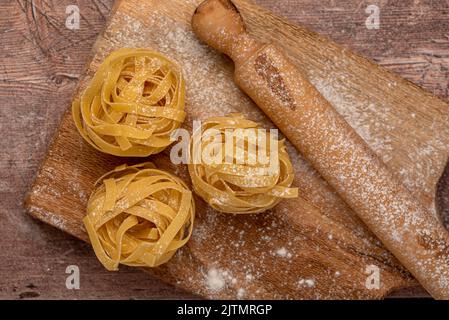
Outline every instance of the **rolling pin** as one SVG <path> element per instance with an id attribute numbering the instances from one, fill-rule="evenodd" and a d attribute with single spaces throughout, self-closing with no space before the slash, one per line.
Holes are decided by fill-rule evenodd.
<path id="1" fill-rule="evenodd" d="M 252 38 L 246 31 L 241 15 L 233 3 L 227 0 L 205 0 L 196 10 L 192 18 L 192 27 L 199 39 L 229 56 L 235 63 L 235 82 L 263 111 L 355 212 L 368 227 L 434 298 L 441 299 L 449 299 L 449 234 L 443 227 L 437 218 L 426 209 L 389 170 L 382 161 L 356 132 L 308 80 L 306 76 L 275 45 L 262 43 Z"/>

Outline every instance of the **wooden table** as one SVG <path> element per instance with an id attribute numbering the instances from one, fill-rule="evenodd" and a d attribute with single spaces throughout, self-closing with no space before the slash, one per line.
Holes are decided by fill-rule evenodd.
<path id="1" fill-rule="evenodd" d="M 0 188 L 1 196 L 0 233 L 1 237 L 0 266 L 0 299 L 45 298 L 107 298 L 111 299 L 148 298 L 196 298 L 190 294 L 160 282 L 137 270 L 123 267 L 116 273 L 106 272 L 98 262 L 87 245 L 33 219 L 25 214 L 22 203 L 65 107 L 69 105 L 72 92 L 86 62 L 94 40 L 103 27 L 113 0 L 79 1 L 8 0 L 2 6 L 2 11 L 8 13 L 0 16 L 1 65 L 0 82 L 0 132 L 3 138 L 0 142 L 3 152 L 0 156 Z M 432 1 L 404 1 L 385 4 L 381 1 L 342 0 L 317 2 L 313 0 L 256 0 L 255 2 L 295 22 L 300 23 L 370 58 L 443 98 L 449 99 L 449 4 L 446 0 Z M 66 290 L 66 268 L 69 264 L 80 267 L 81 290 Z M 74 3 L 79 7 L 81 18 L 79 30 L 66 29 L 66 7 Z M 367 29 L 364 23 L 369 14 L 364 11 L 371 4 L 378 4 L 380 11 L 380 29 Z M 420 288 L 395 294 L 401 296 L 426 296 Z"/>

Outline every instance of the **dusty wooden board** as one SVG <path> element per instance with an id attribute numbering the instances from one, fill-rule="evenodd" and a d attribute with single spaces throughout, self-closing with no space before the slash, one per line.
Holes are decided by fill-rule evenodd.
<path id="1" fill-rule="evenodd" d="M 300 155 L 290 148 L 297 175 L 295 183 L 302 191 L 301 199 L 285 201 L 272 212 L 260 216 L 234 217 L 215 213 L 200 201 L 194 236 L 187 246 L 167 265 L 151 272 L 171 283 L 206 297 L 235 298 L 380 298 L 393 289 L 416 284 L 379 243 Z M 406 81 L 302 28 L 291 25 L 255 6 L 241 1 L 237 1 L 251 32 L 261 39 L 272 40 L 286 49 L 297 65 L 307 72 L 311 80 L 420 199 L 433 210 L 435 187 L 449 153 L 446 147 L 449 141 L 447 104 Z M 96 42 L 93 61 L 88 67 L 87 76 L 91 75 L 100 61 L 112 50 L 124 46 L 152 47 L 178 61 L 183 67 L 187 78 L 188 112 L 187 127 L 192 120 L 237 110 L 267 126 L 272 126 L 247 97 L 232 84 L 232 65 L 229 60 L 197 42 L 189 26 L 190 17 L 198 1 L 127 1 L 117 2 L 105 32 Z M 68 114 L 66 114 L 27 201 L 27 207 L 34 216 L 84 240 L 86 236 L 81 225 L 86 199 L 96 178 L 117 164 L 132 161 L 102 155 L 92 149 L 79 138 Z M 380 290 L 366 290 L 364 269 L 371 263 L 380 267 L 382 280 Z M 207 274 L 212 269 L 216 269 L 226 282 L 226 288 L 215 293 L 207 288 Z M 188 181 L 185 168 L 172 166 L 165 155 L 153 158 L 161 167 L 168 168 Z M 283 247 L 290 254 L 285 257 L 278 254 Z M 80 81 L 83 86 L 88 77 Z"/>

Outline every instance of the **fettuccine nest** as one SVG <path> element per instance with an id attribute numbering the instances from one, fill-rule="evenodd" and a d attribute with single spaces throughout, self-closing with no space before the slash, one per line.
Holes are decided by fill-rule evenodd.
<path id="1" fill-rule="evenodd" d="M 119 265 L 156 267 L 168 261 L 180 247 L 186 244 L 191 235 L 195 216 L 195 206 L 191 191 L 180 179 L 164 171 L 156 169 L 152 163 L 145 163 L 132 166 L 123 165 L 106 174 L 98 180 L 87 205 L 87 214 L 83 220 L 95 253 L 102 264 L 109 270 L 117 270 Z"/>
<path id="2" fill-rule="evenodd" d="M 99 67 L 89 85 L 72 104 L 72 112 L 76 127 L 85 140 L 95 148 L 106 153 L 119 156 L 130 156 L 143 157 L 160 152 L 172 143 L 170 135 L 175 129 L 179 128 L 185 117 L 184 105 L 185 101 L 185 84 L 180 68 L 161 54 L 145 49 L 134 49 L 124 48 L 111 53 Z"/>
<path id="3" fill-rule="evenodd" d="M 190 145 L 190 159 L 188 167 L 194 190 L 199 196 L 215 209 L 222 212 L 242 214 L 249 213 L 260 213 L 273 207 L 284 198 L 293 198 L 298 196 L 298 188 L 290 188 L 294 177 L 294 173 L 291 162 L 283 141 L 274 140 L 270 133 L 265 130 L 260 131 L 250 130 L 259 128 L 256 122 L 245 119 L 241 114 L 231 114 L 225 117 L 213 117 L 202 123 L 202 129 L 194 133 Z M 251 145 L 250 140 L 245 138 L 245 132 L 256 132 L 261 141 L 253 141 L 257 146 Z M 261 163 L 257 157 L 261 153 L 266 154 L 269 159 L 270 163 Z M 273 150 L 277 153 L 277 157 L 270 157 L 273 151 L 269 145 L 273 143 L 278 147 Z M 202 157 L 206 154 L 212 157 L 206 162 Z M 227 136 L 230 132 L 234 132 L 231 142 Z M 231 145 L 233 153 L 225 152 Z"/>

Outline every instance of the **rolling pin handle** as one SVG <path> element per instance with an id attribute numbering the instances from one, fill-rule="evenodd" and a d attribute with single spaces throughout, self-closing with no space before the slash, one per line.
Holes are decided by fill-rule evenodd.
<path id="1" fill-rule="evenodd" d="M 230 57 L 237 65 L 245 61 L 260 48 L 264 45 L 250 37 L 246 31 L 245 25 L 241 16 L 236 6 L 229 0 L 206 0 L 199 5 L 192 16 L 192 27 L 197 36 L 204 42 L 219 51 L 224 53 Z"/>

